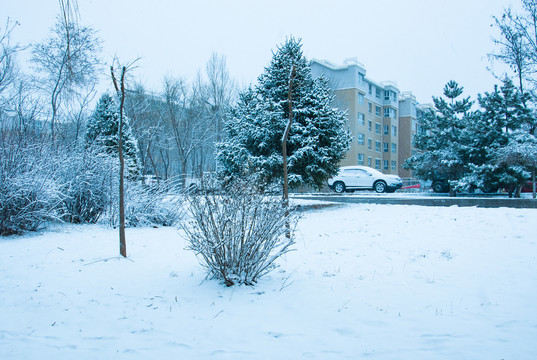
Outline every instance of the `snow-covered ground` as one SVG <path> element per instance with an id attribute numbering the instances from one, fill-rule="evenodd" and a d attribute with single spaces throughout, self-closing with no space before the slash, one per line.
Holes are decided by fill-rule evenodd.
<path id="1" fill-rule="evenodd" d="M 537 210 L 426 207 L 385 205 L 345 205 L 304 212 L 299 223 L 296 249 L 278 262 L 282 266 L 253 287 L 226 287 L 213 280 L 207 280 L 193 253 L 185 250 L 185 242 L 175 228 L 127 229 L 128 260 L 118 258 L 118 231 L 100 226 L 61 226 L 46 232 L 18 237 L 0 238 L 0 359 L 413 359 L 537 359 Z"/>

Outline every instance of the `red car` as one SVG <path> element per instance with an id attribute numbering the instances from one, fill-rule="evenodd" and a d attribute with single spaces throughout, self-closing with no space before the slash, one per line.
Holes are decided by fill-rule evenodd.
<path id="1" fill-rule="evenodd" d="M 532 193 L 533 191 L 533 182 L 530 181 L 523 185 L 522 189 L 521 190 L 522 193 Z"/>

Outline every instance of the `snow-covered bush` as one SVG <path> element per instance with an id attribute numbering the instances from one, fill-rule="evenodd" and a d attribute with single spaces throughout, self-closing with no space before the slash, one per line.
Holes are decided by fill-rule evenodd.
<path id="1" fill-rule="evenodd" d="M 189 249 L 194 251 L 210 276 L 221 280 L 228 286 L 239 284 L 253 285 L 259 278 L 275 268 L 275 260 L 287 253 L 294 242 L 293 230 L 299 217 L 284 209 L 280 196 L 271 196 L 260 192 L 252 186 L 238 180 L 226 186 L 223 192 L 200 191 L 188 197 L 188 210 L 192 221 L 181 226 L 185 234 Z"/>
<path id="2" fill-rule="evenodd" d="M 111 191 L 110 184 L 112 176 L 117 172 L 117 162 L 108 155 L 97 149 L 92 148 L 88 148 L 69 154 L 65 162 L 62 164 L 59 175 L 62 182 L 61 190 L 65 197 L 59 207 L 59 212 L 62 220 L 73 223 L 95 223 L 107 209 L 111 199 Z"/>
<path id="3" fill-rule="evenodd" d="M 125 222 L 126 227 L 132 227 L 157 225 L 162 226 L 174 226 L 183 216 L 183 196 L 180 190 L 178 182 L 174 180 L 167 180 L 151 186 L 143 185 L 138 182 L 127 182 L 125 185 Z M 117 196 L 114 196 L 112 207 L 111 222 L 114 227 L 119 224 L 119 214 L 118 210 L 119 206 Z"/>
<path id="4" fill-rule="evenodd" d="M 21 234 L 26 231 L 34 231 L 40 228 L 45 221 L 57 218 L 56 210 L 63 197 L 60 191 L 60 187 L 55 176 L 55 159 L 47 145 L 38 144 L 32 141 L 16 139 L 3 139 L 0 143 L 0 236 L 15 234 Z"/>

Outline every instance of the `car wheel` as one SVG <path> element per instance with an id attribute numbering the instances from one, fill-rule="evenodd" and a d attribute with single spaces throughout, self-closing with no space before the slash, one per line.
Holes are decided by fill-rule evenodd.
<path id="1" fill-rule="evenodd" d="M 437 193 L 441 193 L 446 192 L 444 188 L 444 184 L 441 182 L 434 182 L 431 187 L 434 192 Z"/>
<path id="2" fill-rule="evenodd" d="M 378 193 L 384 193 L 386 190 L 387 186 L 385 182 L 383 181 L 377 181 L 374 185 L 374 190 Z"/>
<path id="3" fill-rule="evenodd" d="M 335 192 L 340 194 L 344 192 L 345 192 L 345 184 L 342 182 L 336 182 L 334 185 L 334 190 Z"/>

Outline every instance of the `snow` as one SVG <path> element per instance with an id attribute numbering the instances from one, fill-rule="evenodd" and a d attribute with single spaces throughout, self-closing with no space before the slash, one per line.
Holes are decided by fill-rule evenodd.
<path id="1" fill-rule="evenodd" d="M 537 209 L 432 207 L 362 204 L 340 205 L 302 212 L 297 233 L 296 249 L 279 261 L 280 267 L 253 287 L 244 286 L 228 288 L 213 280 L 207 280 L 193 253 L 185 250 L 186 244 L 175 228 L 127 228 L 127 259 L 119 259 L 117 230 L 98 225 L 61 226 L 41 233 L 0 238 L 0 359 L 170 359 L 359 359 L 537 359 L 537 241 L 535 221 Z"/>

